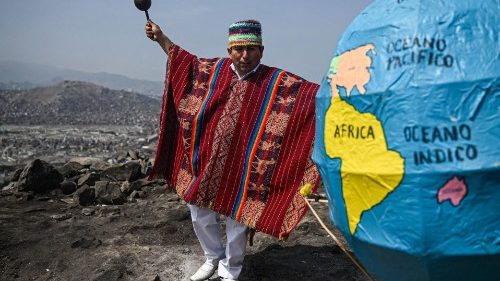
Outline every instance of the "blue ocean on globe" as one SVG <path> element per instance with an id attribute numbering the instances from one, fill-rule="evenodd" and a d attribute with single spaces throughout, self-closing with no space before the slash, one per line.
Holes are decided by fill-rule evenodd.
<path id="1" fill-rule="evenodd" d="M 376 280 L 400 281 L 411 280 L 498 280 L 500 273 L 500 16 L 500 0 L 452 0 L 444 1 L 422 0 L 379 0 L 374 2 L 355 19 L 342 36 L 334 53 L 317 95 L 316 116 L 316 135 L 313 157 L 320 171 L 327 191 L 332 221 L 343 233 L 358 259 Z"/>

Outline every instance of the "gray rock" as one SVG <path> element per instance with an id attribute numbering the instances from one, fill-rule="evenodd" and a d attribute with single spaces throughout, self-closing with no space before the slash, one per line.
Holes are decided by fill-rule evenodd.
<path id="1" fill-rule="evenodd" d="M 27 192 L 18 192 L 14 194 L 18 200 L 19 201 L 29 201 L 33 199 L 34 197 L 34 193 L 31 191 Z"/>
<path id="2" fill-rule="evenodd" d="M 149 171 L 152 167 L 152 163 L 146 158 L 145 159 L 141 159 L 139 160 L 141 165 L 141 172 L 145 175 L 147 175 Z"/>
<path id="3" fill-rule="evenodd" d="M 11 182 L 15 182 L 18 181 L 21 174 L 23 170 L 23 168 L 18 168 L 20 169 L 16 169 L 14 173 L 12 175 L 8 180 Z"/>
<path id="4" fill-rule="evenodd" d="M 60 185 L 62 193 L 66 195 L 72 194 L 72 193 L 76 191 L 77 187 L 77 185 L 75 182 L 71 181 L 63 181 Z"/>
<path id="5" fill-rule="evenodd" d="M 61 202 L 65 202 L 64 203 L 73 205 L 75 201 L 74 198 L 61 198 L 59 199 Z"/>
<path id="6" fill-rule="evenodd" d="M 78 180 L 83 176 L 85 176 L 81 174 L 79 175 L 67 178 L 66 179 L 66 180 L 71 181 L 77 183 L 78 183 Z"/>
<path id="7" fill-rule="evenodd" d="M 125 162 L 127 158 L 128 154 L 126 151 L 120 151 L 116 156 L 116 161 L 120 163 Z"/>
<path id="8" fill-rule="evenodd" d="M 33 191 L 39 193 L 46 192 L 46 191 L 59 188 L 59 184 L 63 181 L 63 177 L 53 166 L 46 162 L 39 159 L 35 159 L 26 166 L 23 170 L 17 182 L 16 187 L 19 191 Z"/>
<path id="9" fill-rule="evenodd" d="M 7 185 L 3 187 L 2 186 L 2 191 L 13 190 L 15 188 L 16 184 L 15 182 L 12 182 Z"/>
<path id="10" fill-rule="evenodd" d="M 130 184 L 131 190 L 141 190 L 142 187 L 147 186 L 148 186 L 155 183 L 154 181 L 150 181 L 144 178 L 145 179 L 139 179 L 131 183 Z"/>
<path id="11" fill-rule="evenodd" d="M 114 205 L 112 206 L 100 206 L 98 210 L 99 216 L 102 217 L 120 217 L 121 215 L 121 210 L 118 205 Z"/>
<path id="12" fill-rule="evenodd" d="M 112 205 L 118 204 L 122 204 L 126 202 L 126 198 L 120 189 L 120 184 L 114 182 L 102 181 L 97 181 L 95 184 L 95 194 L 97 203 Z"/>
<path id="13" fill-rule="evenodd" d="M 91 208 L 83 208 L 82 210 L 82 214 L 86 216 L 90 216 L 94 214 L 95 214 L 95 210 Z"/>
<path id="14" fill-rule="evenodd" d="M 140 199 L 141 198 L 145 198 L 147 197 L 147 193 L 144 191 L 140 190 L 138 191 L 137 192 L 137 193 Z"/>
<path id="15" fill-rule="evenodd" d="M 127 181 L 124 182 L 123 181 L 120 187 L 121 192 L 128 196 L 133 190 L 131 184 Z"/>
<path id="16" fill-rule="evenodd" d="M 60 168 L 58 169 L 61 174 L 66 178 L 68 178 L 76 176 L 80 174 L 81 174 L 81 170 L 84 169 L 84 166 L 77 162 L 68 162 Z"/>
<path id="17" fill-rule="evenodd" d="M 132 161 L 125 164 L 117 166 L 111 167 L 103 171 L 101 175 L 102 177 L 106 177 L 114 181 L 127 181 L 131 182 L 134 181 L 142 176 L 140 162 L 136 161 Z"/>
<path id="18" fill-rule="evenodd" d="M 80 164 L 86 167 L 90 167 L 94 163 L 102 161 L 101 159 L 93 157 L 76 157 L 71 159 L 70 158 L 70 162 L 75 162 Z"/>
<path id="19" fill-rule="evenodd" d="M 137 152 L 132 150 L 129 150 L 127 153 L 129 157 L 133 160 L 139 160 L 139 157 Z"/>
<path id="20" fill-rule="evenodd" d="M 100 172 L 107 169 L 111 166 L 110 164 L 104 161 L 97 161 L 93 163 L 92 164 L 90 167 L 91 170 L 94 171 L 98 171 Z"/>
<path id="21" fill-rule="evenodd" d="M 95 185 L 95 182 L 99 180 L 100 180 L 100 175 L 96 173 L 88 173 L 78 179 L 78 186 L 87 185 L 91 186 Z"/>
<path id="22" fill-rule="evenodd" d="M 153 194 L 163 194 L 167 193 L 167 188 L 164 186 L 156 185 L 152 187 L 150 191 Z"/>
<path id="23" fill-rule="evenodd" d="M 133 192 L 129 195 L 128 199 L 129 197 L 129 201 L 132 201 L 132 199 L 137 198 L 138 198 L 138 196 L 137 191 L 131 191 Z"/>
<path id="24" fill-rule="evenodd" d="M 143 191 L 135 191 L 135 190 L 130 194 L 129 199 L 141 198 L 145 198 L 146 197 L 146 193 Z"/>
<path id="25" fill-rule="evenodd" d="M 95 203 L 95 190 L 87 185 L 84 185 L 74 193 L 74 202 L 82 206 L 86 206 L 91 205 Z"/>
<path id="26" fill-rule="evenodd" d="M 57 221 L 61 221 L 66 220 L 71 218 L 73 216 L 70 214 L 57 214 L 59 215 L 55 215 L 49 216 L 53 219 Z"/>

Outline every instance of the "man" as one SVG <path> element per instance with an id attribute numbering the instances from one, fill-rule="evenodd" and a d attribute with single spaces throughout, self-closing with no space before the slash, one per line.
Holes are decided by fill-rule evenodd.
<path id="1" fill-rule="evenodd" d="M 306 207 L 297 190 L 305 183 L 319 184 L 319 174 L 310 158 L 314 133 L 314 99 L 318 86 L 288 72 L 260 64 L 264 49 L 262 42 L 260 23 L 254 20 L 244 20 L 232 24 L 229 29 L 228 52 L 229 58 L 202 59 L 196 57 L 173 43 L 156 24 L 150 21 L 146 23 L 146 36 L 152 40 L 156 41 L 168 56 L 168 63 L 160 125 L 160 137 L 151 177 L 163 177 L 189 205 L 195 232 L 206 256 L 206 261 L 190 279 L 194 281 L 209 279 L 217 269 L 222 280 L 237 280 L 242 268 L 247 239 L 248 227 L 285 240 L 305 213 Z M 227 242 L 224 247 L 219 230 L 219 213 L 226 217 Z"/>

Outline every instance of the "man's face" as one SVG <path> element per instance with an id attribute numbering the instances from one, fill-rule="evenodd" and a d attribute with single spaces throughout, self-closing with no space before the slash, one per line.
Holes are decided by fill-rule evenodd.
<path id="1" fill-rule="evenodd" d="M 239 75 L 241 76 L 245 75 L 255 68 L 259 64 L 263 54 L 264 46 L 236 46 L 228 49 L 228 53 Z"/>

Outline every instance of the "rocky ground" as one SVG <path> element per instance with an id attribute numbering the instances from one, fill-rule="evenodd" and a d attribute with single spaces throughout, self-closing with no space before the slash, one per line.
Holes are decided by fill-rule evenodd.
<path id="1" fill-rule="evenodd" d="M 189 210 L 175 193 L 167 191 L 161 181 L 146 181 L 145 175 L 150 167 L 157 139 L 158 117 L 162 101 L 126 92 L 113 90 L 84 82 L 66 81 L 54 86 L 0 91 L 0 281 L 15 280 L 100 281 L 133 280 L 145 281 L 186 280 L 204 260 L 203 255 L 191 225 Z M 340 280 L 365 280 L 360 272 L 319 225 L 309 213 L 285 243 L 257 232 L 253 246 L 249 247 L 240 280 Z M 326 204 L 313 203 L 329 226 Z"/>
<path id="2" fill-rule="evenodd" d="M 0 280 L 107 280 L 187 280 L 204 259 L 191 225 L 189 210 L 175 193 L 167 191 L 161 181 L 148 181 L 143 177 L 151 163 L 133 151 L 114 165 L 95 158 L 76 158 L 62 166 L 54 166 L 42 160 L 34 160 L 21 169 L 8 174 L 8 183 L 0 193 Z M 249 247 L 240 280 L 365 280 L 361 273 L 319 225 L 309 212 L 286 243 L 257 232 L 253 246 Z M 328 223 L 326 204 L 312 203 Z"/>
<path id="3" fill-rule="evenodd" d="M 157 138 L 156 129 L 152 126 L 123 126 L 101 125 L 46 125 L 42 126 L 0 125 L 0 177 L 3 176 L 2 171 L 9 171 L 17 168 L 36 158 L 58 165 L 66 163 L 75 157 L 86 157 L 98 155 L 104 161 L 115 164 L 124 157 L 128 150 L 135 150 L 144 155 L 151 155 L 155 152 Z M 0 178 L 0 185 L 3 183 Z"/>

